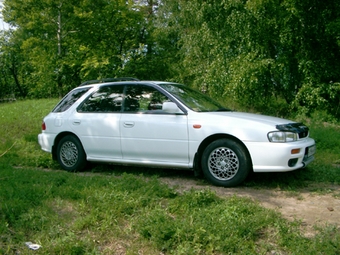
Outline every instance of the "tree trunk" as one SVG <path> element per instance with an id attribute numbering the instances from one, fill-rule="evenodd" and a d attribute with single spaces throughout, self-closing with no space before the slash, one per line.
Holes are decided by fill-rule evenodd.
<path id="1" fill-rule="evenodd" d="M 61 66 L 62 52 L 62 20 L 61 13 L 62 3 L 61 3 L 58 9 L 58 20 L 57 24 L 58 26 L 57 31 L 57 35 L 58 59 L 58 63 L 59 65 L 57 75 L 57 87 L 59 95 L 59 97 L 62 97 L 62 86 L 63 86 L 61 78 L 62 74 L 61 73 Z"/>
<path id="2" fill-rule="evenodd" d="M 12 74 L 15 81 L 16 86 L 19 91 L 20 95 L 20 96 L 24 98 L 26 96 L 18 79 L 17 73 L 15 68 L 14 64 L 11 65 L 13 66 L 9 68 Z"/>

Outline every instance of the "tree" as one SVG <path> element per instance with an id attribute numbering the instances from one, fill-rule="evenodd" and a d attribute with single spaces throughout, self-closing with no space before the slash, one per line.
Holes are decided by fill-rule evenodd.
<path id="1" fill-rule="evenodd" d="M 16 43 L 21 49 L 24 61 L 28 70 L 23 70 L 23 72 L 30 73 L 26 81 L 29 86 L 29 96 L 40 97 L 52 96 L 56 94 L 62 95 L 64 91 L 63 82 L 63 75 L 64 55 L 67 45 L 63 43 L 62 39 L 68 32 L 68 21 L 70 18 L 68 15 L 74 2 L 70 1 L 56 0 L 32 0 L 24 2 L 18 1 L 4 1 L 4 19 L 14 27 L 13 35 L 16 39 Z"/>
<path id="2" fill-rule="evenodd" d="M 25 76 L 21 71 L 23 69 L 24 65 L 20 48 L 18 44 L 16 43 L 15 38 L 11 36 L 13 31 L 9 30 L 10 31 L 1 31 L 0 38 L 0 57 L 1 73 L 0 84 L 1 88 L 0 97 L 14 97 L 12 98 L 20 97 L 24 98 L 27 94 L 27 90 L 24 84 Z"/>
<path id="3" fill-rule="evenodd" d="M 18 43 L 22 49 L 25 60 L 32 68 L 29 78 L 29 96 L 42 97 L 65 94 L 69 89 L 80 84 L 81 80 L 98 79 L 107 77 L 124 76 L 129 70 L 129 76 L 140 73 L 127 66 L 132 66 L 135 61 L 131 56 L 142 53 L 144 47 L 142 41 L 141 34 L 146 22 L 142 12 L 137 9 L 133 1 L 117 0 L 111 1 L 101 0 L 97 1 L 85 0 L 80 1 L 50 0 L 31 0 L 23 2 L 18 0 L 4 1 L 4 14 L 6 21 L 16 28 L 13 33 L 19 39 Z"/>
<path id="4" fill-rule="evenodd" d="M 164 0 L 165 5 L 177 6 L 177 9 L 169 9 L 166 28 L 173 27 L 178 31 L 181 61 L 182 66 L 180 78 L 195 87 L 223 100 L 233 99 L 245 107 L 261 110 L 277 106 L 277 101 L 284 100 L 284 109 L 303 109 L 306 105 L 308 112 L 319 107 L 336 114 L 331 105 L 339 105 L 339 90 L 337 85 L 340 79 L 339 70 L 339 58 L 340 50 L 337 38 L 339 34 L 337 14 L 340 10 L 339 4 L 335 2 L 322 2 L 315 0 L 306 1 L 284 0 L 233 0 L 223 1 L 211 0 L 181 1 Z M 307 96 L 313 91 L 313 97 Z M 326 103 L 330 100 L 332 104 Z"/>
<path id="5" fill-rule="evenodd" d="M 235 102 L 244 107 L 273 114 L 285 113 L 289 110 L 308 114 L 317 108 L 339 117 L 340 87 L 340 39 L 340 20 L 338 16 L 340 5 L 337 1 L 257 0 L 102 0 L 95 1 L 90 0 L 4 0 L 4 19 L 15 28 L 6 42 L 13 44 L 12 48 L 2 46 L 2 66 L 6 66 L 6 77 L 11 77 L 11 84 L 15 85 L 18 93 L 36 97 L 61 96 L 84 80 L 98 79 L 120 76 L 132 76 L 143 79 L 173 80 L 190 85 L 221 100 Z"/>

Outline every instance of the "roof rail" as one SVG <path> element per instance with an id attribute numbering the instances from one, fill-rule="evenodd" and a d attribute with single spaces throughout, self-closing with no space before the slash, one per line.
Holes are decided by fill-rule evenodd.
<path id="1" fill-rule="evenodd" d="M 80 84 L 79 86 L 82 86 L 91 84 L 100 83 L 100 80 L 88 80 L 90 81 L 86 81 Z"/>
<path id="2" fill-rule="evenodd" d="M 107 82 L 122 81 L 139 81 L 139 79 L 131 77 L 119 77 L 117 78 L 108 78 L 102 79 L 102 82 Z"/>
<path id="3" fill-rule="evenodd" d="M 125 81 L 139 81 L 138 79 L 131 77 L 118 77 L 116 78 L 106 78 L 99 80 L 92 80 L 86 81 L 80 84 L 79 86 L 90 85 L 88 84 L 103 83 L 108 82 Z"/>

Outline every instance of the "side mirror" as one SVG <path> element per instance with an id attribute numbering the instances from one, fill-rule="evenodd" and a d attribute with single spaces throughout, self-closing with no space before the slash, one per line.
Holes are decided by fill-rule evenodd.
<path id="1" fill-rule="evenodd" d="M 183 114 L 183 113 L 177 105 L 173 102 L 164 102 L 162 106 L 162 110 L 168 113 L 176 114 L 177 113 Z"/>

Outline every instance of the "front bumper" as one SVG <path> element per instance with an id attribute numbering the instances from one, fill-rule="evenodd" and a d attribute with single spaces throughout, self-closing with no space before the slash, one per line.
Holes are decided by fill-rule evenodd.
<path id="1" fill-rule="evenodd" d="M 264 143 L 259 143 L 253 142 L 245 143 L 249 151 L 250 155 L 252 159 L 253 167 L 253 172 L 283 172 L 290 171 L 305 167 L 309 164 L 314 160 L 315 146 L 315 142 L 312 138 L 307 138 L 302 140 L 294 142 L 288 143 L 272 143 L 268 142 Z"/>

